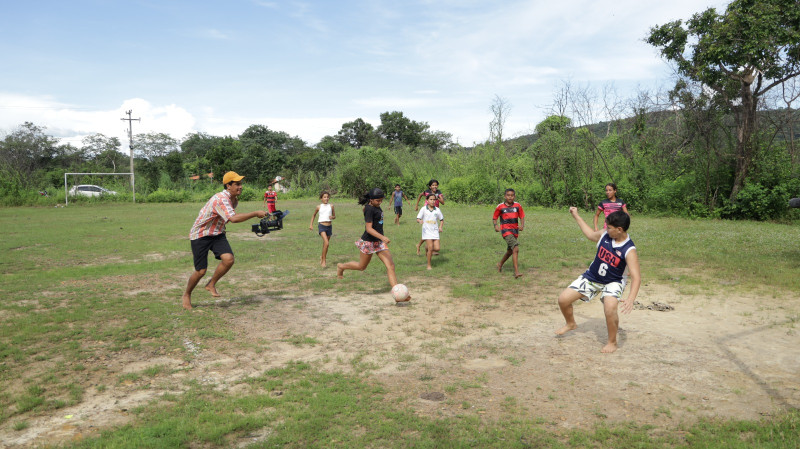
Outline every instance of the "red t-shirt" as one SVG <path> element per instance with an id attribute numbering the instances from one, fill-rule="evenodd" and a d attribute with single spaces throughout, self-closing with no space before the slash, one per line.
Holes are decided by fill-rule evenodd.
<path id="1" fill-rule="evenodd" d="M 273 213 L 276 211 L 276 204 L 277 192 L 275 191 L 269 191 L 269 190 L 265 192 L 264 197 L 266 199 L 268 208 L 268 212 Z"/>
<path id="2" fill-rule="evenodd" d="M 501 228 L 501 233 L 504 238 L 507 234 L 512 234 L 516 237 L 518 237 L 519 231 L 519 226 L 518 219 L 525 217 L 524 211 L 521 205 L 516 202 L 510 206 L 503 202 L 498 205 L 493 214 L 493 220 L 500 219 L 499 223 Z"/>

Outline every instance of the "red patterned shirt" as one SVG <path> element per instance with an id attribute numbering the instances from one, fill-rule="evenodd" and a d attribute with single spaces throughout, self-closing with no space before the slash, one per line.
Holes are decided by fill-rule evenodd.
<path id="1" fill-rule="evenodd" d="M 195 240 L 202 237 L 218 235 L 225 233 L 225 225 L 235 213 L 235 208 L 238 204 L 238 200 L 232 198 L 229 192 L 225 190 L 211 197 L 201 210 L 190 231 L 190 240 Z"/>
<path id="2" fill-rule="evenodd" d="M 264 198 L 267 202 L 268 210 L 271 214 L 272 213 L 276 212 L 276 204 L 277 192 L 273 190 L 273 191 L 266 190 L 264 196 Z"/>
<path id="3" fill-rule="evenodd" d="M 516 238 L 519 233 L 519 229 L 518 218 L 525 218 L 525 214 L 523 208 L 519 203 L 515 202 L 510 206 L 504 202 L 499 204 L 495 210 L 493 216 L 493 220 L 500 218 L 499 222 L 501 230 L 501 235 L 504 237 L 509 234 L 513 234 Z"/>

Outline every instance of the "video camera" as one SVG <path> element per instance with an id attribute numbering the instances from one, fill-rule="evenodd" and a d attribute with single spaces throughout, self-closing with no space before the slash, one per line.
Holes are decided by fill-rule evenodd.
<path id="1" fill-rule="evenodd" d="M 271 231 L 281 230 L 283 227 L 283 218 L 289 214 L 289 210 L 283 211 L 277 210 L 276 212 L 269 214 L 260 220 L 259 224 L 253 224 L 251 229 L 256 235 L 260 237 L 267 234 Z"/>

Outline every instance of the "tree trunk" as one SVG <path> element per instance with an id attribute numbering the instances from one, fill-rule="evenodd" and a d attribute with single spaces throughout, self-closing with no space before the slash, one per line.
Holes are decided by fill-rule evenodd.
<path id="1" fill-rule="evenodd" d="M 754 96 L 749 83 L 742 81 L 741 90 L 741 105 L 734 108 L 737 127 L 737 139 L 736 162 L 734 182 L 729 199 L 732 203 L 735 201 L 738 193 L 742 188 L 749 171 L 755 151 L 752 139 L 753 133 L 756 128 L 757 110 L 757 103 L 758 99 Z"/>

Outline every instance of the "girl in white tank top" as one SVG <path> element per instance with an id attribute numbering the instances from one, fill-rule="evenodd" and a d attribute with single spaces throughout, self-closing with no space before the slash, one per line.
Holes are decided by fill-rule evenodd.
<path id="1" fill-rule="evenodd" d="M 332 235 L 332 220 L 336 218 L 333 205 L 329 204 L 330 195 L 328 191 L 323 191 L 320 195 L 321 204 L 317 206 L 311 219 L 309 230 L 313 230 L 314 218 L 318 216 L 318 233 L 323 241 L 322 253 L 320 260 L 320 264 L 324 269 L 326 266 L 326 258 L 330 239 Z"/>

